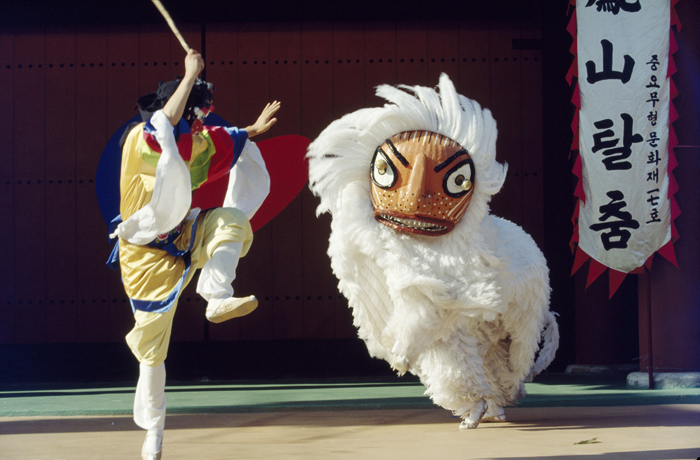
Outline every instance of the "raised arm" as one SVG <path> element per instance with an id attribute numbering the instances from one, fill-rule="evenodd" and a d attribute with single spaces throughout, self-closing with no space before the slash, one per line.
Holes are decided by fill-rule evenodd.
<path id="1" fill-rule="evenodd" d="M 163 108 L 163 112 L 173 126 L 177 125 L 183 115 L 189 95 L 199 74 L 204 67 L 204 62 L 202 56 L 194 50 L 190 50 L 185 58 L 185 75 L 175 91 Z"/>
<path id="2" fill-rule="evenodd" d="M 280 101 L 275 101 L 267 104 L 254 124 L 245 128 L 244 128 L 250 138 L 263 133 L 270 129 L 278 120 L 272 116 L 278 111 L 281 105 Z"/>

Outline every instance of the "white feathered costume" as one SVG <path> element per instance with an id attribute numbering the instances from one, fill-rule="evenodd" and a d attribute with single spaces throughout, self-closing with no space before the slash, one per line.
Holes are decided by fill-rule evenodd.
<path id="1" fill-rule="evenodd" d="M 387 360 L 400 375 L 408 370 L 419 377 L 432 401 L 466 419 L 460 428 L 475 428 L 486 412 L 496 419 L 506 420 L 502 408 L 525 395 L 523 382 L 548 367 L 558 346 L 558 329 L 553 313 L 549 311 L 549 280 L 545 258 L 530 236 L 517 225 L 489 214 L 488 202 L 503 186 L 507 167 L 495 161 L 496 124 L 489 111 L 474 101 L 458 94 L 449 78 L 443 74 L 437 88 L 379 85 L 376 94 L 390 102 L 383 107 L 361 109 L 331 123 L 308 148 L 310 188 L 321 199 L 317 213 L 330 212 L 332 216 L 329 256 L 342 293 L 346 296 L 353 311 L 354 323 L 371 356 Z M 381 151 L 382 159 L 375 163 L 378 148 L 399 135 L 420 130 L 420 135 L 430 135 L 454 144 L 473 166 L 455 182 L 470 190 L 466 210 L 451 231 L 442 228 L 432 236 L 423 218 L 383 220 L 373 204 L 377 178 L 400 174 L 391 163 L 412 167 L 392 144 L 394 155 Z M 424 202 L 435 207 L 437 197 L 425 194 Z M 404 184 L 416 179 L 404 178 Z"/>

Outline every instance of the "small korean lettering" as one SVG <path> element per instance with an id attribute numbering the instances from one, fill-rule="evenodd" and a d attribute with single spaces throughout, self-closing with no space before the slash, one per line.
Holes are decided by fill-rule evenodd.
<path id="1" fill-rule="evenodd" d="M 650 98 L 646 100 L 646 102 L 650 102 L 654 108 L 656 107 L 656 103 L 659 102 L 658 93 L 658 92 L 653 91 L 655 92 L 650 92 Z"/>
<path id="2" fill-rule="evenodd" d="M 659 213 L 658 208 L 653 208 L 650 212 L 650 220 L 645 222 L 648 224 L 653 223 L 660 223 L 661 221 L 659 217 Z"/>
<path id="3" fill-rule="evenodd" d="M 654 168 L 653 170 L 647 173 L 647 179 L 645 179 L 649 182 L 653 181 L 653 182 L 658 184 L 658 168 Z"/>
<path id="4" fill-rule="evenodd" d="M 647 116 L 648 121 L 649 120 L 651 126 L 656 126 L 658 118 L 658 113 L 656 110 L 651 110 Z"/>
<path id="5" fill-rule="evenodd" d="M 658 166 L 659 161 L 660 163 L 659 151 L 657 150 L 652 150 L 647 157 L 647 164 L 654 164 Z"/>
<path id="6" fill-rule="evenodd" d="M 657 137 L 657 133 L 653 131 L 649 133 L 649 137 L 646 141 L 650 146 L 654 148 L 658 147 L 658 143 L 661 139 Z"/>
<path id="7" fill-rule="evenodd" d="M 655 187 L 655 189 L 647 191 L 648 197 L 646 201 L 650 203 L 651 208 L 650 213 L 650 220 L 646 221 L 646 224 L 655 223 L 661 222 L 658 215 L 658 208 L 660 200 L 659 189 Z"/>
<path id="8" fill-rule="evenodd" d="M 652 55 L 650 59 L 651 60 L 646 63 L 648 65 L 650 65 L 652 71 L 654 71 L 658 70 L 658 67 L 660 63 L 658 57 L 658 55 Z"/>
<path id="9" fill-rule="evenodd" d="M 646 85 L 646 88 L 660 88 L 660 86 L 658 83 L 656 75 L 653 75 L 653 73 L 650 77 L 650 83 Z"/>
<path id="10" fill-rule="evenodd" d="M 651 206 L 658 206 L 660 198 L 658 194 L 659 190 L 658 188 L 646 192 L 649 196 L 647 200 L 645 200 L 651 204 Z"/>
<path id="11" fill-rule="evenodd" d="M 650 131 L 646 141 L 653 150 L 648 153 L 646 164 L 652 167 L 646 171 L 646 181 L 658 185 L 659 181 L 659 164 L 661 160 L 658 148 L 662 140 L 658 135 L 656 131 Z M 658 115 L 656 108 L 656 103 L 659 102 L 658 91 L 660 88 L 657 75 L 652 73 L 649 78 L 649 82 L 645 88 L 653 90 L 649 92 L 649 98 L 645 101 L 651 104 L 652 108 L 647 117 L 649 124 L 652 128 L 657 125 Z M 650 207 L 649 214 L 649 219 L 645 224 L 660 223 L 659 212 L 659 208 L 661 200 L 658 187 L 647 191 L 647 201 Z M 647 63 L 653 73 L 660 69 L 660 63 L 658 55 L 654 54 Z"/>

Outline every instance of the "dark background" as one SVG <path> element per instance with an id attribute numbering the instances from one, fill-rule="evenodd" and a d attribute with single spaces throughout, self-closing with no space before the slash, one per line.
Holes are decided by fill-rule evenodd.
<path id="1" fill-rule="evenodd" d="M 681 166 L 675 173 L 681 189 L 677 198 L 684 215 L 676 222 L 682 237 L 676 247 L 681 271 L 657 256 L 652 275 L 629 276 L 611 300 L 604 275 L 585 290 L 586 265 L 573 277 L 570 243 L 574 205 L 571 145 L 572 89 L 564 79 L 574 57 L 568 52 L 573 40 L 566 30 L 571 11 L 568 1 L 491 1 L 449 2 L 283 2 L 165 1 L 166 6 L 192 47 L 201 50 L 207 61 L 207 78 L 217 84 L 217 113 L 234 124 L 250 119 L 269 98 L 285 101 L 275 134 L 301 134 L 313 139 L 329 122 L 352 110 L 381 103 L 372 91 L 380 83 L 436 85 L 439 72 L 448 72 L 461 92 L 491 109 L 499 125 L 498 156 L 510 164 L 505 189 L 494 198 L 492 212 L 518 223 L 534 236 L 549 261 L 553 310 L 560 314 L 561 345 L 551 371 L 560 372 L 571 364 L 648 366 L 648 318 L 653 318 L 655 366 L 673 369 L 698 369 L 699 326 L 695 260 L 698 250 L 692 238 L 698 205 L 691 191 L 697 180 L 698 127 L 697 2 L 682 0 L 677 8 L 684 26 L 677 36 L 680 48 L 676 56 L 679 121 L 674 124 L 681 144 L 676 151 Z M 122 339 L 130 327 L 130 310 L 117 275 L 102 265 L 109 252 L 105 225 L 97 210 L 94 179 L 100 155 L 110 136 L 135 113 L 133 101 L 160 80 L 176 75 L 184 54 L 151 1 L 115 2 L 47 1 L 5 2 L 0 17 L 0 98 L 5 109 L 0 118 L 0 134 L 7 140 L 2 147 L 2 214 L 13 218 L 0 229 L 3 258 L 0 291 L 0 383 L 132 379 L 138 367 Z M 272 222 L 258 232 L 250 255 L 241 262 L 236 288 L 238 293 L 254 292 L 262 301 L 259 312 L 231 324 L 211 327 L 203 318 L 204 303 L 190 287 L 180 302 L 168 363 L 169 377 L 178 380 L 371 376 L 390 376 L 388 364 L 371 359 L 356 336 L 346 301 L 338 294 L 326 254 L 329 216 L 315 217 L 316 200 L 306 189 Z"/>

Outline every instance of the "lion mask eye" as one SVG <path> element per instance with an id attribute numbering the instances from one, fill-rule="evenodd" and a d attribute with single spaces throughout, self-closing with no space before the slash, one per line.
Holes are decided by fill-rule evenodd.
<path id="1" fill-rule="evenodd" d="M 394 166 L 380 147 L 378 147 L 372 160 L 371 167 L 371 177 L 374 184 L 381 188 L 386 189 L 391 187 L 397 182 L 397 174 Z"/>
<path id="2" fill-rule="evenodd" d="M 461 162 L 449 170 L 445 175 L 443 181 L 443 188 L 446 194 L 456 198 L 464 195 L 472 189 L 474 178 L 474 166 L 471 159 L 468 159 Z"/>

